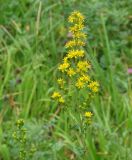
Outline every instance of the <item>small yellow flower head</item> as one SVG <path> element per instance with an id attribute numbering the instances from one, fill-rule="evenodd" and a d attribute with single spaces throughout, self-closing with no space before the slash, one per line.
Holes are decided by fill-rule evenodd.
<path id="1" fill-rule="evenodd" d="M 51 97 L 54 99 L 62 97 L 60 96 L 62 95 L 58 92 L 54 92 Z"/>
<path id="2" fill-rule="evenodd" d="M 92 112 L 85 112 L 85 117 L 90 118 L 94 115 L 93 114 Z"/>
<path id="3" fill-rule="evenodd" d="M 75 85 L 78 89 L 80 89 L 84 88 L 85 83 L 79 79 L 78 79 Z"/>
<path id="4" fill-rule="evenodd" d="M 86 83 L 90 81 L 90 77 L 88 75 L 84 74 L 79 78 L 79 79 L 84 82 Z"/>
<path id="5" fill-rule="evenodd" d="M 63 88 L 64 84 L 65 84 L 65 80 L 63 78 L 59 78 L 58 80 L 57 78 L 57 81 L 61 88 Z"/>
<path id="6" fill-rule="evenodd" d="M 88 89 L 89 88 L 94 92 L 96 92 L 94 93 L 98 92 L 99 88 L 99 83 L 97 81 L 93 81 L 89 83 L 91 84 L 88 85 Z"/>
<path id="7" fill-rule="evenodd" d="M 65 102 L 63 98 L 64 97 L 61 97 L 58 99 L 59 103 L 64 103 Z"/>
<path id="8" fill-rule="evenodd" d="M 68 76 L 72 77 L 72 76 L 76 74 L 76 73 L 73 68 L 69 68 L 67 71 Z"/>
<path id="9" fill-rule="evenodd" d="M 71 40 L 67 42 L 65 46 L 67 48 L 76 46 L 76 41 L 75 40 Z"/>
<path id="10" fill-rule="evenodd" d="M 62 72 L 66 71 L 66 69 L 71 65 L 69 63 L 65 61 L 62 65 L 61 63 L 58 69 L 62 71 Z"/>
<path id="11" fill-rule="evenodd" d="M 77 71 L 80 72 L 82 71 L 87 72 L 87 70 L 91 68 L 91 66 L 89 62 L 87 61 L 79 61 L 77 64 Z"/>
<path id="12" fill-rule="evenodd" d="M 71 48 L 77 46 L 85 46 L 85 42 L 84 42 L 80 40 L 71 40 L 67 42 L 65 46 L 67 47 L 65 48 Z"/>
<path id="13" fill-rule="evenodd" d="M 58 78 L 60 79 L 57 79 L 58 84 L 60 84 L 64 83 L 64 79 L 62 78 Z"/>
<path id="14" fill-rule="evenodd" d="M 63 63 L 68 63 L 68 57 L 64 57 L 63 61 L 65 62 Z"/>
<path id="15" fill-rule="evenodd" d="M 85 46 L 85 42 L 79 40 L 76 42 L 76 46 Z"/>
<path id="16" fill-rule="evenodd" d="M 67 57 L 70 59 L 72 58 L 76 58 L 76 51 L 72 50 L 71 49 L 68 53 Z"/>
<path id="17" fill-rule="evenodd" d="M 73 38 L 77 38 L 80 39 L 81 38 L 86 39 L 86 37 L 87 37 L 85 33 L 79 31 L 75 33 L 74 32 Z"/>
<path id="18" fill-rule="evenodd" d="M 83 88 L 84 88 L 85 84 L 90 81 L 90 77 L 88 75 L 84 74 L 78 78 L 76 83 L 75 86 L 80 89 Z"/>
<path id="19" fill-rule="evenodd" d="M 83 57 L 84 57 L 84 50 L 70 50 L 68 53 L 67 57 L 70 59 L 72 58 Z"/>
<path id="20" fill-rule="evenodd" d="M 75 24 L 75 25 L 69 28 L 69 31 L 73 33 L 80 31 L 84 29 L 84 25 L 82 24 Z"/>
<path id="21" fill-rule="evenodd" d="M 55 99 L 60 103 L 64 103 L 64 99 L 63 98 L 59 92 L 54 92 L 51 97 L 54 99 Z"/>
<path id="22" fill-rule="evenodd" d="M 84 50 L 76 50 L 76 57 L 84 57 Z"/>
<path id="23" fill-rule="evenodd" d="M 80 12 L 76 11 L 75 11 L 68 17 L 68 21 L 71 23 L 83 22 L 84 21 L 84 17 Z"/>

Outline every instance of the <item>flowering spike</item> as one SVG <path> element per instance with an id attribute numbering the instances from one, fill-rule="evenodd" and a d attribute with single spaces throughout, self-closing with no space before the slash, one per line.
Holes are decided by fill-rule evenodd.
<path id="1" fill-rule="evenodd" d="M 85 29 L 84 22 L 84 16 L 78 11 L 74 11 L 68 18 L 68 22 L 70 23 L 69 32 L 72 36 L 71 36 L 69 41 L 65 44 L 65 48 L 67 49 L 67 53 L 65 57 L 63 58 L 63 62 L 59 65 L 58 69 L 60 72 L 62 78 L 58 78 L 57 83 L 58 81 L 58 87 L 60 88 L 60 92 L 55 92 L 52 94 L 52 98 L 62 104 L 65 104 L 67 101 L 63 97 L 67 98 L 68 96 L 67 95 L 63 96 L 65 94 L 66 94 L 67 89 L 70 89 L 70 86 L 75 92 L 78 88 L 78 90 L 82 90 L 86 91 L 83 93 L 87 93 L 87 96 L 85 100 L 85 102 L 87 98 L 90 98 L 88 96 L 98 92 L 99 88 L 99 84 L 97 81 L 93 81 L 91 77 L 90 78 L 89 70 L 91 69 L 91 65 L 89 61 L 87 61 L 85 55 L 85 51 L 83 48 L 86 44 L 86 35 L 84 32 L 84 27 Z M 85 114 L 85 118 L 90 118 L 92 117 L 92 113 L 90 112 L 86 112 Z M 82 105 L 84 102 L 83 100 Z"/>

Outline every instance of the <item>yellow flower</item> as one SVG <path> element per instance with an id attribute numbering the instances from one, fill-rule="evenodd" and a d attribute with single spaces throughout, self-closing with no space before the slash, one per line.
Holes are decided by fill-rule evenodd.
<path id="1" fill-rule="evenodd" d="M 82 38 L 86 39 L 86 34 L 81 32 L 77 32 L 73 34 L 73 38 L 79 38 L 77 39 Z"/>
<path id="2" fill-rule="evenodd" d="M 74 11 L 73 14 L 78 17 L 79 21 L 84 21 L 84 16 L 78 11 Z"/>
<path id="3" fill-rule="evenodd" d="M 86 83 L 90 81 L 90 77 L 87 75 L 83 74 L 79 79 L 82 81 L 86 82 Z"/>
<path id="4" fill-rule="evenodd" d="M 57 100 L 61 103 L 64 103 L 65 102 L 63 98 L 64 97 L 61 97 Z"/>
<path id="5" fill-rule="evenodd" d="M 84 50 L 76 50 L 76 57 L 84 57 Z"/>
<path id="6" fill-rule="evenodd" d="M 92 112 L 85 112 L 85 117 L 90 118 L 94 115 L 93 114 Z"/>
<path id="7" fill-rule="evenodd" d="M 84 21 L 84 17 L 79 11 L 76 11 L 72 12 L 72 14 L 68 17 L 68 21 L 71 23 L 77 23 L 79 20 L 79 22 L 83 22 Z"/>
<path id="8" fill-rule="evenodd" d="M 76 17 L 73 17 L 72 15 L 68 17 L 68 21 L 72 23 L 74 22 L 75 18 Z"/>
<path id="9" fill-rule="evenodd" d="M 82 71 L 87 72 L 87 70 L 91 68 L 91 66 L 89 62 L 87 61 L 79 61 L 77 64 L 77 72 L 78 72 Z"/>
<path id="10" fill-rule="evenodd" d="M 65 61 L 62 65 L 61 63 L 58 69 L 62 71 L 62 72 L 66 71 L 66 69 L 71 65 L 69 63 Z"/>
<path id="11" fill-rule="evenodd" d="M 71 40 L 67 42 L 65 46 L 67 48 L 72 47 L 76 45 L 76 41 L 75 40 Z"/>
<path id="12" fill-rule="evenodd" d="M 73 26 L 69 28 L 69 31 L 73 33 L 76 33 L 74 32 L 80 31 L 84 29 L 84 25 L 80 23 L 81 24 L 76 24 Z"/>
<path id="13" fill-rule="evenodd" d="M 78 89 L 80 89 L 84 88 L 84 85 L 85 83 L 79 79 L 78 79 L 75 85 Z"/>
<path id="14" fill-rule="evenodd" d="M 96 92 L 94 93 L 98 92 L 99 88 L 99 83 L 97 81 L 93 81 L 89 83 L 91 84 L 88 85 L 88 89 L 89 88 L 94 92 Z"/>
<path id="15" fill-rule="evenodd" d="M 69 63 L 67 62 L 68 58 L 69 57 L 64 57 L 63 61 L 65 62 L 63 63 Z"/>
<path id="16" fill-rule="evenodd" d="M 62 95 L 58 92 L 54 92 L 51 97 L 54 99 L 62 97 L 60 96 Z"/>
<path id="17" fill-rule="evenodd" d="M 54 92 L 51 97 L 54 99 L 55 99 L 60 103 L 64 103 L 64 99 L 63 98 L 59 92 Z"/>
<path id="18" fill-rule="evenodd" d="M 90 77 L 87 75 L 84 74 L 78 78 L 76 83 L 75 86 L 80 89 L 84 87 L 85 83 L 89 82 L 90 81 Z"/>
<path id="19" fill-rule="evenodd" d="M 85 46 L 85 42 L 78 40 L 76 43 L 77 46 Z"/>
<path id="20" fill-rule="evenodd" d="M 77 46 L 85 46 L 85 42 L 77 40 L 79 41 L 75 42 L 77 43 Z"/>
<path id="21" fill-rule="evenodd" d="M 76 73 L 73 68 L 69 68 L 67 71 L 67 73 L 70 77 L 76 74 Z"/>
<path id="22" fill-rule="evenodd" d="M 70 50 L 68 53 L 67 57 L 71 59 L 72 58 L 83 57 L 84 55 L 84 50 Z"/>
<path id="23" fill-rule="evenodd" d="M 67 57 L 70 58 L 75 58 L 76 56 L 76 51 L 74 50 L 70 50 L 68 53 Z"/>
<path id="24" fill-rule="evenodd" d="M 67 47 L 65 48 L 68 48 L 78 46 L 85 46 L 85 42 L 79 40 L 75 41 L 77 40 L 71 40 L 67 42 L 65 46 Z"/>
<path id="25" fill-rule="evenodd" d="M 57 78 L 57 81 L 61 88 L 63 88 L 64 84 L 65 84 L 65 80 L 63 78 L 59 78 L 58 80 Z"/>

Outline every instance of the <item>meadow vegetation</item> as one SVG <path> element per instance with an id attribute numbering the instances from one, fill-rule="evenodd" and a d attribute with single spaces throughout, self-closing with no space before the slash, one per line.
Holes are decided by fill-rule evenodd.
<path id="1" fill-rule="evenodd" d="M 0 160 L 81 160 L 132 160 L 131 152 L 132 150 L 132 76 L 127 73 L 127 69 L 132 67 L 132 47 L 131 49 L 132 39 L 131 31 L 132 25 L 132 0 L 43 0 L 0 0 L 0 96 Z M 70 61 L 72 68 L 66 71 L 67 77 L 63 76 L 63 81 L 62 78 L 63 70 L 65 69 L 62 63 L 67 56 L 68 49 L 77 43 L 70 42 L 72 36 L 69 32 L 71 18 L 68 23 L 68 16 L 75 10 L 79 11 L 86 18 L 83 22 L 85 26 L 84 32 L 88 38 L 78 43 L 82 47 L 85 54 L 85 58 L 86 69 L 91 69 L 90 75 L 95 81 L 96 86 L 94 96 L 90 94 L 88 100 L 86 97 L 88 93 L 85 89 L 80 91 L 82 84 L 74 81 L 79 78 L 80 70 L 75 72 L 75 65 L 78 61 Z M 59 94 L 65 83 L 68 84 L 64 92 L 64 96 L 54 93 L 60 84 Z M 75 89 L 70 86 L 68 77 L 70 78 L 75 75 L 77 77 L 73 79 Z M 81 73 L 83 79 L 87 80 L 87 84 L 91 82 L 86 75 Z M 59 99 L 56 102 L 56 95 Z M 71 53 L 75 55 L 75 50 Z M 76 52 L 77 55 L 81 52 Z"/>

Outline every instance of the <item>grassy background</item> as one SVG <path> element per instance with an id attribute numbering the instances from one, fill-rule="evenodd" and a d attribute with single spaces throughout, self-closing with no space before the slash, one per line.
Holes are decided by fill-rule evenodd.
<path id="1" fill-rule="evenodd" d="M 16 160 L 18 155 L 18 148 L 13 144 L 12 135 L 15 121 L 20 117 L 25 119 L 29 137 L 28 142 L 36 146 L 37 150 L 32 159 L 35 160 L 67 160 L 71 159 L 82 160 L 131 160 L 132 142 L 132 101 L 131 76 L 127 74 L 127 68 L 132 66 L 132 60 L 131 43 L 132 39 L 131 32 L 132 23 L 131 6 L 131 0 L 56 0 L 58 1 L 50 0 L 0 0 L 0 90 L 0 160 Z M 80 10 L 86 17 L 86 22 L 88 37 L 86 49 L 87 53 L 87 57 L 93 65 L 95 78 L 100 82 L 101 87 L 100 92 L 92 101 L 88 107 L 94 111 L 94 116 L 92 125 L 87 127 L 86 133 L 82 133 L 78 125 L 79 124 L 78 113 L 74 112 L 71 106 L 68 110 L 64 109 L 56 119 L 50 119 L 58 107 L 50 99 L 50 95 L 56 86 L 55 81 L 57 73 L 57 66 L 61 61 L 66 52 L 64 48 L 64 45 L 68 38 L 67 34 L 68 30 L 67 17 L 74 10 Z"/>

